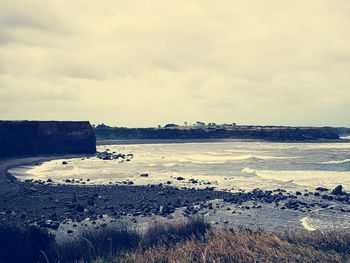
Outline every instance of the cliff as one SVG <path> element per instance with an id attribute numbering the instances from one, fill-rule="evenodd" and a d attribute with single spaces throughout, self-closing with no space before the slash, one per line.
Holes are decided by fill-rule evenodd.
<path id="1" fill-rule="evenodd" d="M 240 126 L 230 129 L 211 129 L 193 128 L 189 129 L 171 128 L 124 128 L 110 127 L 103 125 L 95 128 L 95 131 L 97 139 L 117 139 L 121 140 L 126 139 L 254 139 L 274 141 L 301 141 L 327 139 L 339 139 L 338 131 L 334 128 L 328 127 L 284 127 L 262 126 Z"/>
<path id="2" fill-rule="evenodd" d="M 96 152 L 96 141 L 94 132 L 89 122 L 85 121 L 4 121 L 0 121 L 0 158 L 4 157 L 30 155 L 45 154 L 78 154 L 82 153 L 89 154 Z"/>

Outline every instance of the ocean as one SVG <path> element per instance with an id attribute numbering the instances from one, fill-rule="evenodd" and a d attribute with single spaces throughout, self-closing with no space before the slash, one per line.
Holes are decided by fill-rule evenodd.
<path id="1" fill-rule="evenodd" d="M 167 183 L 181 187 L 196 187 L 200 188 L 211 187 L 227 191 L 250 190 L 255 188 L 266 189 L 274 189 L 281 188 L 289 191 L 300 190 L 313 190 L 319 186 L 332 188 L 340 184 L 346 189 L 350 190 L 350 143 L 345 142 L 333 143 L 286 143 L 239 141 L 227 141 L 223 142 L 170 143 L 154 144 L 106 145 L 97 146 L 99 152 L 105 151 L 129 154 L 133 154 L 134 158 L 129 162 L 120 159 L 116 160 L 102 160 L 95 157 L 66 159 L 67 164 L 62 164 L 62 160 L 54 160 L 35 165 L 14 168 L 10 172 L 22 180 L 31 179 L 45 180 L 50 179 L 57 183 L 63 183 L 67 179 L 88 184 L 113 184 L 131 181 L 136 185 Z M 149 177 L 139 177 L 143 173 L 148 173 Z M 195 179 L 198 183 L 189 182 L 189 179 Z M 182 177 L 186 179 L 179 181 L 176 177 Z"/>

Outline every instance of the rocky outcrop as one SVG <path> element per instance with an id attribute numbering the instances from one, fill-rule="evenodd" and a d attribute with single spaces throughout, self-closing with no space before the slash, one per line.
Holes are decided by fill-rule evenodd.
<path id="1" fill-rule="evenodd" d="M 0 158 L 15 156 L 46 154 L 88 154 L 95 153 L 96 149 L 96 141 L 94 132 L 89 122 L 85 121 L 0 121 Z"/>

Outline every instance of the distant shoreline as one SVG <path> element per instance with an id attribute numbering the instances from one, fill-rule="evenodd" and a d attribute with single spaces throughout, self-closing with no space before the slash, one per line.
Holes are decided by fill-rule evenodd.
<path id="1" fill-rule="evenodd" d="M 316 140 L 294 141 L 273 141 L 258 139 L 122 139 L 124 140 L 116 139 L 97 139 L 95 144 L 99 146 L 104 145 L 120 145 L 143 144 L 166 144 L 189 143 L 206 143 L 229 142 L 260 142 L 283 143 L 340 143 L 349 142 L 350 144 L 350 139 L 342 139 L 328 140 L 324 139 Z"/>
<path id="2" fill-rule="evenodd" d="M 259 142 L 263 140 L 261 140 L 245 139 L 247 140 L 241 139 L 126 139 L 122 140 L 116 139 L 97 139 L 96 142 L 97 145 L 108 145 L 119 144 L 123 145 L 134 144 L 167 144 L 188 143 L 206 143 L 225 142 Z"/>

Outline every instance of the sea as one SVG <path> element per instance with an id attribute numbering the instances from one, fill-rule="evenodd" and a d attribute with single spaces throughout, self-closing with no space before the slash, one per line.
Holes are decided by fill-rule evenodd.
<path id="1" fill-rule="evenodd" d="M 350 142 L 314 143 L 286 143 L 246 141 L 221 141 L 217 142 L 167 143 L 115 145 L 100 145 L 97 150 L 101 152 L 105 151 L 126 154 L 134 154 L 130 162 L 122 159 L 110 160 L 102 160 L 96 157 L 83 157 L 51 160 L 43 163 L 13 168 L 10 172 L 22 180 L 32 179 L 39 180 L 46 180 L 50 179 L 56 183 L 64 183 L 67 179 L 86 184 L 120 184 L 131 182 L 135 185 L 161 184 L 169 184 L 180 187 L 194 187 L 198 188 L 213 187 L 217 189 L 229 191 L 248 190 L 257 188 L 270 190 L 281 188 L 289 191 L 306 190 L 312 191 L 317 187 L 333 188 L 338 185 L 342 185 L 346 189 L 350 190 Z M 139 175 L 147 173 L 147 178 Z M 178 180 L 180 176 L 186 180 Z"/>

